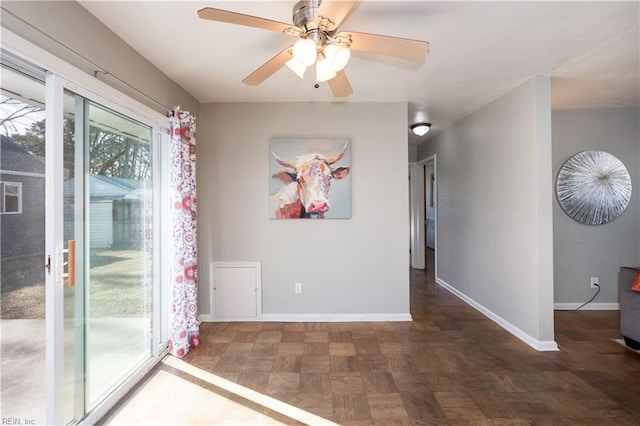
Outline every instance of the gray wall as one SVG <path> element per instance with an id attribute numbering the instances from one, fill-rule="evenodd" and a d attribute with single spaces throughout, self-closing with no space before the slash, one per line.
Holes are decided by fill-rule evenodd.
<path id="1" fill-rule="evenodd" d="M 417 160 L 417 149 L 418 149 L 417 145 L 409 145 L 408 148 L 408 161 L 411 162 L 416 162 Z"/>
<path id="2" fill-rule="evenodd" d="M 139 54 L 80 5 L 74 1 L 2 1 L 0 5 L 2 26 L 72 64 L 91 75 L 99 67 L 127 83 L 125 84 L 110 76 L 99 76 L 100 80 L 112 86 L 154 109 L 162 113 L 172 106 L 181 105 L 182 109 L 197 114 L 199 109 L 199 102 Z M 150 97 L 145 96 L 128 86 L 133 86 Z"/>
<path id="3" fill-rule="evenodd" d="M 554 180 L 563 163 L 573 155 L 581 151 L 594 149 L 606 151 L 614 155 L 624 163 L 630 174 L 633 187 L 631 200 L 628 208 L 619 218 L 605 225 L 591 226 L 580 224 L 565 215 L 554 196 L 554 295 L 555 303 L 585 303 L 595 292 L 590 287 L 590 276 L 599 276 L 601 291 L 593 303 L 618 303 L 617 274 L 620 266 L 640 266 L 640 187 L 639 168 L 640 154 L 639 109 L 585 109 L 581 110 L 560 110 L 552 112 L 553 158 Z"/>
<path id="4" fill-rule="evenodd" d="M 419 146 L 418 157 L 422 159 L 437 153 L 438 209 L 438 278 L 502 320 L 531 344 L 553 345 L 553 267 L 550 80 L 544 77 L 538 77 L 527 82 L 436 135 L 433 139 Z"/>
<path id="5" fill-rule="evenodd" d="M 409 314 L 409 260 L 407 246 L 409 236 L 407 162 L 407 108 L 405 103 L 223 103 L 202 105 L 199 120 L 197 179 L 199 183 L 198 206 L 199 269 L 201 314 L 209 314 L 209 265 L 211 261 L 262 261 L 263 314 L 273 315 Z M 275 137 L 348 137 L 351 141 L 351 219 L 299 220 L 269 220 L 269 139 Z M 294 295 L 294 282 L 303 282 L 303 295 Z M 383 121 L 372 121 L 370 117 L 386 117 Z"/>
<path id="6" fill-rule="evenodd" d="M 200 272 L 202 314 L 209 309 L 208 264 L 211 260 L 259 260 L 263 262 L 264 312 L 276 314 L 316 313 L 323 314 L 409 314 L 407 148 L 407 103 L 345 104 L 231 104 L 207 105 L 202 114 L 198 102 L 101 23 L 76 2 L 30 2 L 2 1 L 1 20 L 4 27 L 92 75 L 97 65 L 127 83 L 109 77 L 99 77 L 106 83 L 161 112 L 164 106 L 180 105 L 198 115 L 198 149 Z M 270 221 L 268 210 L 268 143 L 270 136 L 346 136 L 352 140 L 352 218 L 348 220 L 302 221 Z M 305 291 L 301 297 L 293 294 L 294 281 L 303 281 Z M 379 125 L 371 125 L 371 116 L 383 116 L 387 119 Z M 163 105 L 159 105 L 126 85 L 137 88 Z M 247 125 L 247 117 L 251 117 L 251 125 Z"/>

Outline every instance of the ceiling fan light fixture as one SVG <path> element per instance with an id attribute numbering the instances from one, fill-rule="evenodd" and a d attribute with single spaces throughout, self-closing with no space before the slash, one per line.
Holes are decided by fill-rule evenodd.
<path id="1" fill-rule="evenodd" d="M 334 71 L 329 60 L 326 58 L 316 62 L 316 82 L 324 82 L 330 80 L 336 76 L 336 71 Z"/>
<path id="2" fill-rule="evenodd" d="M 325 57 L 330 61 L 332 68 L 335 72 L 338 72 L 345 68 L 350 58 L 350 49 L 341 46 L 336 44 L 328 44 L 324 50 Z"/>
<path id="3" fill-rule="evenodd" d="M 305 72 L 307 68 L 307 67 L 299 62 L 294 56 L 290 60 L 285 63 L 289 69 L 290 69 L 303 80 Z"/>
<path id="4" fill-rule="evenodd" d="M 317 56 L 317 49 L 316 44 L 313 40 L 309 39 L 300 39 L 294 44 L 293 49 L 293 57 L 301 64 L 306 67 L 311 65 L 316 62 Z"/>
<path id="5" fill-rule="evenodd" d="M 344 70 L 350 59 L 350 50 L 394 57 L 411 61 L 423 62 L 429 52 L 429 42 L 375 34 L 338 30 L 343 22 L 360 4 L 361 0 L 340 1 L 336 0 L 298 0 L 293 8 L 293 24 L 221 9 L 205 7 L 197 11 L 199 18 L 212 21 L 262 29 L 300 38 L 293 45 L 282 50 L 242 80 L 247 86 L 258 86 L 286 65 L 295 73 L 303 79 L 307 67 L 316 64 L 315 74 L 317 82 L 329 81 L 329 86 L 334 97 L 345 97 L 354 92 Z"/>
<path id="6" fill-rule="evenodd" d="M 431 126 L 431 123 L 425 122 L 421 122 L 423 123 L 416 123 L 411 125 L 410 127 L 413 133 L 417 136 L 424 136 L 429 130 Z"/>

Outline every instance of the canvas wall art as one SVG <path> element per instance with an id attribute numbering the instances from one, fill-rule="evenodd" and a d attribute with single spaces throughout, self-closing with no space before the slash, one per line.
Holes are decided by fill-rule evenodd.
<path id="1" fill-rule="evenodd" d="M 578 222 L 588 225 L 601 225 L 611 222 L 622 214 L 630 202 L 632 191 L 632 185 L 630 176 L 624 164 L 616 157 L 608 152 L 597 150 L 587 150 L 574 155 L 563 164 L 558 175 L 556 185 L 556 193 L 559 204 L 567 215 Z"/>
<path id="2" fill-rule="evenodd" d="M 350 141 L 345 138 L 271 138 L 270 143 L 270 214 L 272 219 L 349 219 L 351 215 L 351 197 L 350 190 L 351 164 Z"/>

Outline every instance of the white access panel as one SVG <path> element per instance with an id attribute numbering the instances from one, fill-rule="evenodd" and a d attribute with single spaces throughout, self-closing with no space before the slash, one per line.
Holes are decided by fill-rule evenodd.
<path id="1" fill-rule="evenodd" d="M 261 262 L 211 262 L 211 316 L 214 321 L 245 321 L 258 320 L 261 316 Z"/>

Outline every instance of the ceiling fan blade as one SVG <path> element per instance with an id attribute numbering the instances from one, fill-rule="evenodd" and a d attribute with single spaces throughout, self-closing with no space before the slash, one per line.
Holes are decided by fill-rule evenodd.
<path id="1" fill-rule="evenodd" d="M 320 16 L 331 19 L 336 28 L 358 7 L 362 0 L 349 1 L 337 0 L 322 0 L 317 13 Z"/>
<path id="2" fill-rule="evenodd" d="M 350 47 L 351 50 L 360 51 L 389 56 L 415 61 L 423 61 L 429 53 L 429 43 L 424 41 L 394 37 L 390 36 L 348 31 L 342 31 L 336 37 L 346 37 L 350 34 L 352 41 Z"/>
<path id="3" fill-rule="evenodd" d="M 341 69 L 334 78 L 328 81 L 328 83 L 334 96 L 339 98 L 341 97 L 345 97 L 353 93 L 353 90 L 350 84 L 345 72 Z"/>
<path id="4" fill-rule="evenodd" d="M 286 62 L 292 58 L 292 46 L 290 46 L 285 49 L 266 62 L 243 80 L 242 80 L 244 84 L 252 86 L 258 85 L 276 72 L 284 66 Z"/>
<path id="5" fill-rule="evenodd" d="M 198 11 L 198 16 L 202 19 L 241 25 L 273 31 L 279 32 L 283 32 L 287 29 L 293 26 L 290 24 L 284 23 L 254 16 L 207 7 Z"/>

